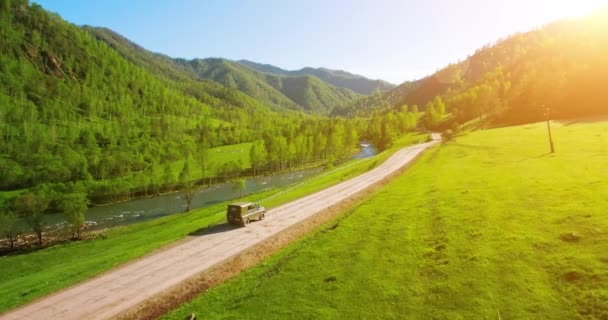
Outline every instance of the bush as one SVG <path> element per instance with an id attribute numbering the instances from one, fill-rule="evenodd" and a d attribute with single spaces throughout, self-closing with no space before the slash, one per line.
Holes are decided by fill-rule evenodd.
<path id="1" fill-rule="evenodd" d="M 443 140 L 448 141 L 453 140 L 454 134 L 454 133 L 451 129 L 447 129 L 442 132 L 442 136 Z"/>

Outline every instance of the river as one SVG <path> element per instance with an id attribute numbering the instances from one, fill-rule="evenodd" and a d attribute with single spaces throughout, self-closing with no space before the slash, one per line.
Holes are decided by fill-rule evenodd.
<path id="1" fill-rule="evenodd" d="M 124 202 L 89 208 L 85 213 L 87 230 L 91 230 L 108 228 L 146 221 L 177 213 L 184 212 L 186 205 L 182 191 L 153 197 L 136 199 Z M 323 169 L 319 167 L 284 173 L 245 179 L 245 189 L 241 191 L 236 188 L 234 183 L 223 183 L 197 190 L 192 203 L 192 209 L 203 208 L 221 202 L 237 198 L 241 195 L 258 193 L 275 188 L 284 188 L 300 182 L 307 178 L 318 174 Z M 66 224 L 62 214 L 50 214 L 45 217 L 48 229 L 55 230 L 62 227 Z M 362 142 L 360 152 L 354 155 L 353 159 L 367 158 L 376 155 L 376 150 L 370 143 Z M 22 227 L 26 227 L 22 221 Z"/>

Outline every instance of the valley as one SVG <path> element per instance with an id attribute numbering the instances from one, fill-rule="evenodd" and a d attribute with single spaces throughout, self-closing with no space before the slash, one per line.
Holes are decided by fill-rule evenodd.
<path id="1" fill-rule="evenodd" d="M 0 319 L 608 319 L 608 91 L 608 9 L 585 2 L 539 4 L 525 1 L 469 3 L 396 1 L 362 2 L 201 2 L 84 2 L 0 0 Z M 268 209 L 266 219 L 239 227 L 227 224 L 227 206 L 234 202 L 252 202 Z"/>

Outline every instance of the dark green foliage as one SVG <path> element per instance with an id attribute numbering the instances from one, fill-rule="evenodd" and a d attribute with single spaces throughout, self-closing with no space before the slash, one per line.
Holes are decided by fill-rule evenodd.
<path id="1" fill-rule="evenodd" d="M 18 217 L 14 213 L 10 212 L 6 209 L 0 208 L 0 237 L 6 238 L 9 243 L 9 248 L 13 250 L 19 231 L 17 227 L 17 221 Z"/>

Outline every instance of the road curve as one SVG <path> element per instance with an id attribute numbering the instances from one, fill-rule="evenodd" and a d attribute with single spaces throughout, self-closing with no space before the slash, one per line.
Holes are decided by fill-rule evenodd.
<path id="1" fill-rule="evenodd" d="M 0 316 L 0 320 L 21 319 L 110 319 L 158 294 L 175 286 L 186 280 L 288 228 L 364 190 L 412 161 L 425 149 L 437 143 L 440 138 L 438 134 L 433 134 L 433 141 L 404 148 L 395 153 L 379 166 L 372 170 L 354 178 L 305 197 L 269 210 L 265 220 L 253 223 L 245 228 L 235 228 L 202 236 L 194 236 L 179 244 L 164 250 L 144 256 L 136 261 L 108 271 L 99 276 L 38 300 Z"/>

